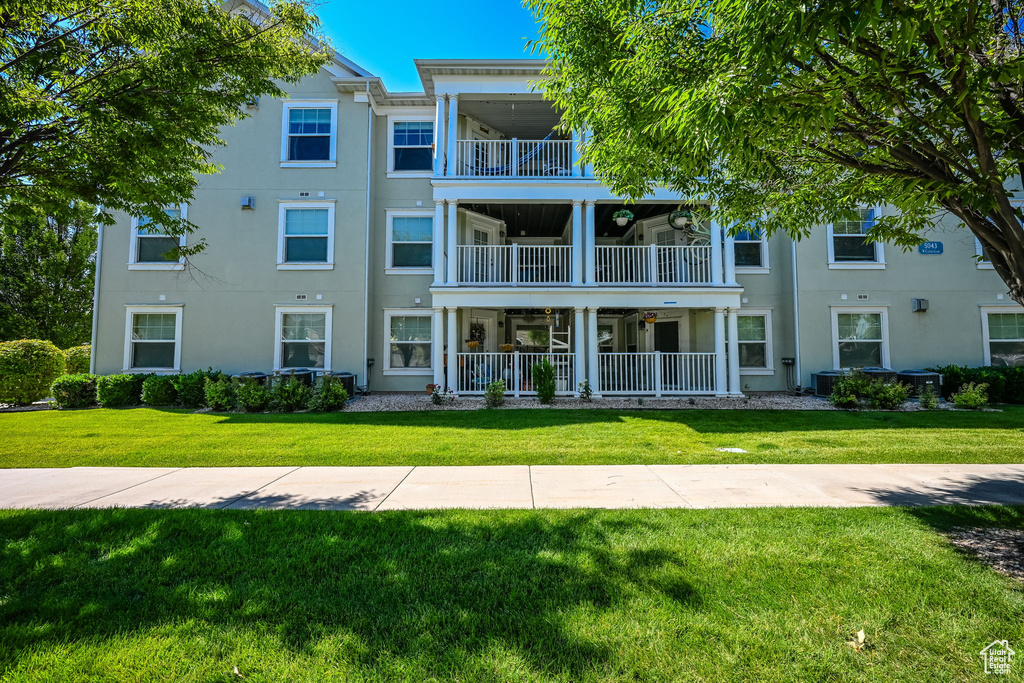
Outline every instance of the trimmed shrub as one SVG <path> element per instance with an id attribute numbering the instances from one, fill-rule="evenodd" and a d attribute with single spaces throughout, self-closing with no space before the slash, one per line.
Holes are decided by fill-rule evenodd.
<path id="1" fill-rule="evenodd" d="M 91 351 L 91 346 L 87 344 L 66 349 L 63 351 L 65 359 L 65 372 L 68 374 L 77 374 L 88 373 L 90 369 Z"/>
<path id="2" fill-rule="evenodd" d="M 138 374 L 117 374 L 98 377 L 96 384 L 97 388 L 97 401 L 106 408 L 120 408 L 140 405 L 143 382 L 152 375 Z"/>
<path id="3" fill-rule="evenodd" d="M 235 395 L 238 407 L 247 412 L 263 412 L 271 405 L 271 392 L 268 386 L 260 383 L 253 377 L 235 378 Z"/>
<path id="4" fill-rule="evenodd" d="M 986 391 L 988 387 L 984 383 L 978 384 L 969 382 L 961 386 L 960 390 L 951 397 L 957 408 L 962 409 L 978 410 L 988 405 L 989 399 Z"/>
<path id="5" fill-rule="evenodd" d="M 504 404 L 506 387 L 504 380 L 497 380 L 488 384 L 485 390 L 484 397 L 486 408 L 497 408 Z"/>
<path id="6" fill-rule="evenodd" d="M 97 376 L 86 373 L 64 374 L 56 379 L 51 386 L 50 394 L 54 399 L 54 405 L 58 408 L 84 408 L 95 404 L 97 393 L 96 384 Z"/>
<path id="7" fill-rule="evenodd" d="M 235 402 L 234 391 L 234 387 L 229 377 L 222 376 L 216 379 L 209 377 L 205 378 L 205 404 L 213 410 L 220 412 L 228 411 L 233 409 Z"/>
<path id="8" fill-rule="evenodd" d="M 860 399 L 856 396 L 850 393 L 843 393 L 834 388 L 833 392 L 829 397 L 829 402 L 835 407 L 843 409 L 856 409 L 860 407 Z"/>
<path id="9" fill-rule="evenodd" d="M 322 376 L 317 380 L 309 402 L 309 410 L 319 412 L 327 412 L 344 409 L 349 398 L 340 377 Z"/>
<path id="10" fill-rule="evenodd" d="M 928 369 L 942 374 L 943 378 L 941 394 L 947 401 L 967 383 L 979 384 L 983 383 L 988 385 L 987 395 L 993 403 L 1024 404 L 1024 367 L 1005 367 L 985 366 L 972 368 L 965 366 L 949 365 Z"/>
<path id="11" fill-rule="evenodd" d="M 545 358 L 541 362 L 533 364 L 532 369 L 532 377 L 534 386 L 538 399 L 541 404 L 551 404 L 554 400 L 557 387 L 556 374 L 554 366 Z"/>
<path id="12" fill-rule="evenodd" d="M 304 410 L 308 407 L 311 395 L 311 390 L 307 385 L 294 376 L 275 378 L 271 388 L 272 405 L 274 409 L 286 412 L 293 412 L 297 410 Z"/>
<path id="13" fill-rule="evenodd" d="M 170 375 L 153 375 L 145 379 L 142 385 L 141 399 L 143 403 L 149 406 L 170 406 L 175 404 L 177 395 L 175 387 L 175 377 Z"/>
<path id="14" fill-rule="evenodd" d="M 177 405 L 188 408 L 200 408 L 206 406 L 206 397 L 205 388 L 207 379 L 218 380 L 225 376 L 222 372 L 211 369 L 205 370 L 196 370 L 192 372 L 175 376 L 175 388 L 177 392 Z"/>
<path id="15" fill-rule="evenodd" d="M 935 410 L 939 409 L 939 401 L 934 389 L 931 385 L 926 385 L 920 390 L 919 397 L 920 408 L 927 410 Z"/>
<path id="16" fill-rule="evenodd" d="M 867 397 L 872 408 L 887 410 L 897 410 L 903 407 L 909 396 L 910 392 L 910 386 L 899 382 L 887 383 L 881 380 L 876 380 L 869 385 L 867 391 Z"/>
<path id="17" fill-rule="evenodd" d="M 39 340 L 18 340 L 0 343 L 0 402 L 23 405 L 38 401 L 48 396 L 53 381 L 65 372 L 65 360 L 63 352 L 50 342 Z"/>

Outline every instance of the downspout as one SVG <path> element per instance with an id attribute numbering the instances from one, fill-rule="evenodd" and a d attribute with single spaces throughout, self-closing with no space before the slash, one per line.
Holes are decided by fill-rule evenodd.
<path id="1" fill-rule="evenodd" d="M 797 250 L 796 241 L 791 238 L 792 254 L 792 275 L 793 295 L 794 349 L 795 358 L 794 365 L 796 391 L 799 393 L 802 388 L 801 354 L 800 349 L 799 299 L 799 287 L 797 261 Z"/>
<path id="2" fill-rule="evenodd" d="M 96 374 L 96 349 L 98 330 L 98 312 L 100 293 L 100 289 L 99 285 L 101 273 L 101 257 L 103 249 L 103 230 L 104 226 L 101 221 L 97 227 L 97 242 L 95 262 L 93 303 L 92 314 L 92 323 L 90 353 L 90 374 Z M 98 208 L 100 213 L 103 211 L 102 206 Z"/>
<path id="3" fill-rule="evenodd" d="M 368 351 L 368 333 L 370 321 L 369 308 L 370 256 L 371 198 L 371 184 L 372 176 L 371 172 L 372 150 L 372 129 L 373 113 L 370 98 L 369 80 L 365 84 L 367 99 L 368 122 L 367 145 L 366 204 L 366 219 L 364 253 L 364 329 L 363 334 L 364 384 L 368 392 L 370 384 L 370 371 Z"/>

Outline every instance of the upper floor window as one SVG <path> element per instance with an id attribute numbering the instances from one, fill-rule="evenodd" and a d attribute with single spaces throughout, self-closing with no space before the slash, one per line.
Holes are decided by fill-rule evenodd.
<path id="1" fill-rule="evenodd" d="M 165 227 L 157 225 L 148 217 L 133 218 L 129 265 L 129 269 L 179 269 L 183 267 L 183 258 L 171 256 L 172 250 L 185 245 L 185 236 L 170 236 Z M 187 207 L 183 205 L 167 206 L 164 211 L 171 220 L 186 219 Z"/>
<path id="2" fill-rule="evenodd" d="M 392 154 L 392 171 L 432 171 L 433 165 L 434 121 L 399 121 L 393 123 Z"/>
<path id="3" fill-rule="evenodd" d="M 433 213 L 416 210 L 396 210 L 387 212 L 388 238 L 388 246 L 386 268 L 400 269 L 404 272 L 420 271 L 431 272 L 432 262 L 434 219 Z"/>
<path id="4" fill-rule="evenodd" d="M 333 265 L 334 215 L 334 203 L 305 202 L 303 203 L 284 203 L 280 204 L 279 232 L 278 269 L 330 269 Z"/>
<path id="5" fill-rule="evenodd" d="M 840 220 L 829 226 L 828 243 L 829 255 L 829 266 L 834 268 L 853 267 L 884 267 L 882 244 L 870 241 L 865 234 L 873 227 L 878 217 L 878 210 L 874 208 L 862 208 L 855 210 L 856 218 L 852 220 Z"/>
<path id="6" fill-rule="evenodd" d="M 332 101 L 284 102 L 284 125 L 282 147 L 282 164 L 287 165 L 303 166 L 310 165 L 336 165 L 337 116 L 337 101 Z"/>
<path id="7" fill-rule="evenodd" d="M 760 230 L 754 227 L 749 227 L 737 233 L 734 238 L 735 268 L 742 270 L 759 270 L 768 268 L 768 264 L 766 244 L 763 234 Z"/>
<path id="8" fill-rule="evenodd" d="M 181 339 L 181 307 L 167 306 L 136 306 L 127 308 L 126 335 L 124 354 L 124 369 L 134 371 L 174 371 L 180 369 Z"/>
<path id="9" fill-rule="evenodd" d="M 1014 312 L 992 312 L 982 310 L 985 321 L 986 365 L 1010 367 L 1019 366 L 1024 366 L 1024 313 Z"/>
<path id="10" fill-rule="evenodd" d="M 978 238 L 974 237 L 977 268 L 980 269 L 994 269 L 987 251 Z"/>

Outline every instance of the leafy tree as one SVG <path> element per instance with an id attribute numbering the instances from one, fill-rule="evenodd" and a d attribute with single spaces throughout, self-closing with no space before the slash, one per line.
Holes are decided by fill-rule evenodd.
<path id="1" fill-rule="evenodd" d="M 779 229 L 799 238 L 813 225 L 852 217 L 857 204 L 895 206 L 868 234 L 908 249 L 926 238 L 927 230 L 946 214 L 953 214 L 981 241 L 1014 300 L 1024 304 L 1024 237 L 1021 208 L 1012 199 L 1024 170 L 1024 39 L 1021 0 L 835 0 L 811 3 L 758 0 L 526 0 L 545 25 L 534 48 L 551 55 L 546 91 L 565 111 L 566 125 L 592 131 L 585 153 L 603 179 L 621 194 L 637 199 L 661 183 L 693 199 L 708 198 L 711 213 L 725 224 L 757 222 L 770 233 Z"/>
<path id="2" fill-rule="evenodd" d="M 215 172 L 209 149 L 221 144 L 217 131 L 245 117 L 245 104 L 261 96 L 284 97 L 280 82 L 295 82 L 326 64 L 329 53 L 325 43 L 310 38 L 319 25 L 306 0 L 280 0 L 267 7 L 239 0 L 6 0 L 0 10 L 0 211 L 13 206 L 65 205 L 78 201 L 148 217 L 175 235 L 195 229 L 185 220 L 171 221 L 162 211 L 163 204 L 190 200 L 198 173 Z M 200 239 L 181 251 L 186 257 L 204 247 Z"/>
<path id="3" fill-rule="evenodd" d="M 89 342 L 91 334 L 94 258 L 97 237 L 94 209 L 86 204 L 50 211 L 23 209 L 0 214 L 0 341 L 30 338 L 48 340 L 62 348 Z"/>

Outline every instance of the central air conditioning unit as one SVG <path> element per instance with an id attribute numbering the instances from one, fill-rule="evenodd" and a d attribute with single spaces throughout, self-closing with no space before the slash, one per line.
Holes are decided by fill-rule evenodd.
<path id="1" fill-rule="evenodd" d="M 939 373 L 922 370 L 907 370 L 897 373 L 897 381 L 911 386 L 911 396 L 918 397 L 925 386 L 931 386 L 936 395 L 940 394 L 941 376 Z"/>
<path id="2" fill-rule="evenodd" d="M 897 372 L 891 369 L 878 367 L 869 367 L 863 369 L 864 374 L 873 379 L 880 379 L 887 383 L 892 383 L 897 381 Z"/>
<path id="3" fill-rule="evenodd" d="M 349 372 L 331 372 L 329 373 L 323 373 L 328 376 L 340 378 L 342 384 L 349 397 L 353 399 L 356 395 L 356 375 Z"/>
<path id="4" fill-rule="evenodd" d="M 814 394 L 817 396 L 827 397 L 831 395 L 833 391 L 835 383 L 845 374 L 841 371 L 833 370 L 829 370 L 811 374 L 811 382 Z"/>

